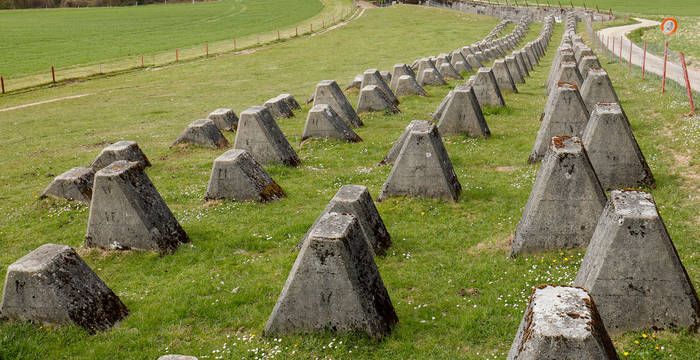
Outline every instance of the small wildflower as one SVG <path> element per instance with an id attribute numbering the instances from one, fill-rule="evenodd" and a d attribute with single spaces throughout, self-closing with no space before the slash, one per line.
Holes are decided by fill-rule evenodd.
<path id="1" fill-rule="evenodd" d="M 554 258 L 553 263 L 556 263 L 558 261 L 555 259 Z"/>
<path id="2" fill-rule="evenodd" d="M 425 212 L 421 212 L 421 215 L 425 215 Z"/>
<path id="3" fill-rule="evenodd" d="M 563 256 L 565 254 L 562 252 L 560 252 L 560 255 Z"/>
<path id="4" fill-rule="evenodd" d="M 659 346 L 655 346 L 655 349 L 658 350 L 660 349 Z"/>
<path id="5" fill-rule="evenodd" d="M 635 344 L 639 344 L 639 341 L 637 340 L 634 341 Z"/>
<path id="6" fill-rule="evenodd" d="M 624 356 L 628 356 L 629 354 L 629 352 L 624 352 L 624 354 L 623 352 Z"/>
<path id="7" fill-rule="evenodd" d="M 568 258 L 564 258 L 564 261 L 567 262 L 568 262 Z"/>
<path id="8" fill-rule="evenodd" d="M 643 336 L 641 337 L 646 339 L 647 338 L 647 334 L 643 333 L 642 335 Z"/>

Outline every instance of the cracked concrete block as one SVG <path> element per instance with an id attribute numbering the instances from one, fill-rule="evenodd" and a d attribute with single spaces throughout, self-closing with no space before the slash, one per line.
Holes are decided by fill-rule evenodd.
<path id="1" fill-rule="evenodd" d="M 635 187 L 655 187 L 654 177 L 633 134 L 627 117 L 619 103 L 597 103 L 591 115 L 583 134 L 583 141 L 593 166 L 603 187 L 607 190 L 618 188 Z"/>
<path id="2" fill-rule="evenodd" d="M 322 80 L 316 87 L 313 105 L 327 104 L 340 116 L 347 125 L 354 128 L 364 126 L 354 109 L 341 90 L 337 83 L 333 80 Z"/>
<path id="3" fill-rule="evenodd" d="M 448 100 L 438 119 L 438 131 L 442 136 L 446 136 L 460 134 L 465 134 L 476 137 L 490 137 L 490 132 L 473 89 L 465 85 L 457 87 L 447 96 Z"/>
<path id="4" fill-rule="evenodd" d="M 399 77 L 396 83 L 396 87 L 394 90 L 396 96 L 399 97 L 411 95 L 416 95 L 425 97 L 429 96 L 427 92 L 421 87 L 413 76 L 409 75 L 403 75 Z"/>
<path id="5" fill-rule="evenodd" d="M 620 103 L 612 84 L 606 71 L 601 68 L 594 68 L 589 68 L 586 78 L 580 88 L 581 95 L 586 104 L 588 111 L 592 113 L 597 103 L 601 102 L 608 103 Z"/>
<path id="6" fill-rule="evenodd" d="M 96 173 L 86 235 L 85 246 L 121 250 L 135 249 L 148 250 L 157 250 L 161 252 L 173 252 L 180 243 L 188 243 L 190 240 L 146 174 L 138 163 L 120 160 L 115 162 Z"/>
<path id="7" fill-rule="evenodd" d="M 552 138 L 547 154 L 543 161 L 516 231 L 511 250 L 511 256 L 553 250 L 586 247 L 589 242 L 606 201 L 606 195 L 591 165 L 580 138 L 565 136 Z"/>
<path id="8" fill-rule="evenodd" d="M 91 332 L 104 331 L 114 326 L 129 314 L 129 310 L 69 245 L 44 244 L 15 262 L 8 267 L 0 308 L 0 316 L 5 318 L 49 324 L 75 324 Z"/>
<path id="9" fill-rule="evenodd" d="M 619 358 L 591 295 L 584 289 L 572 287 L 551 285 L 543 285 L 534 289 L 506 360 L 570 360 L 585 359 L 618 360 Z"/>
<path id="10" fill-rule="evenodd" d="M 483 67 L 478 70 L 476 75 L 472 77 L 473 79 L 471 84 L 474 90 L 480 105 L 488 105 L 496 107 L 504 107 L 505 103 L 493 72 L 491 68 L 487 67 Z"/>
<path id="11" fill-rule="evenodd" d="M 516 83 L 521 84 L 525 83 L 524 77 L 522 71 L 519 67 L 514 55 L 509 55 L 505 57 L 505 62 L 515 84 Z"/>
<path id="12" fill-rule="evenodd" d="M 264 330 L 264 336 L 276 336 L 297 333 L 313 333 L 327 331 L 338 333 L 361 332 L 372 338 L 382 338 L 390 333 L 393 327 L 399 322 L 371 252 L 357 219 L 354 215 L 332 212 L 323 216 L 310 232 L 309 237 L 303 244 Z"/>
<path id="13" fill-rule="evenodd" d="M 297 167 L 301 162 L 296 153 L 291 146 L 275 121 L 267 108 L 260 106 L 254 106 L 241 113 L 240 121 L 233 148 L 246 150 L 250 152 L 256 160 L 263 165 L 274 163 L 281 163 L 287 166 Z"/>
<path id="14" fill-rule="evenodd" d="M 312 137 L 317 138 L 332 138 L 348 142 L 361 142 L 362 140 L 343 120 L 329 105 L 325 104 L 315 105 L 310 111 L 309 111 L 303 132 L 302 141 Z"/>
<path id="15" fill-rule="evenodd" d="M 399 113 L 401 112 L 387 95 L 387 94 L 376 85 L 369 85 L 362 88 L 359 96 L 357 108 L 357 113 L 384 111 L 392 113 Z"/>
<path id="16" fill-rule="evenodd" d="M 376 69 L 370 69 L 365 71 L 363 75 L 362 88 L 363 89 L 368 86 L 373 85 L 377 87 L 380 90 L 385 93 L 385 97 L 390 100 L 390 101 L 394 106 L 398 106 L 399 102 L 387 84 Z"/>
<path id="17" fill-rule="evenodd" d="M 185 129 L 170 146 L 171 148 L 179 144 L 192 144 L 204 147 L 215 148 L 225 148 L 230 146 L 227 140 L 212 120 L 208 119 L 198 119 L 188 125 Z"/>
<path id="18" fill-rule="evenodd" d="M 573 285 L 586 287 L 595 299 L 601 316 L 610 332 L 616 334 L 632 330 L 686 328 L 697 329 L 700 322 L 700 307 L 697 294 L 676 250 L 651 194 L 635 190 L 613 190 L 596 228 Z"/>
<path id="19" fill-rule="evenodd" d="M 222 199 L 229 199 L 237 201 L 273 201 L 287 196 L 283 190 L 270 176 L 247 150 L 234 149 L 226 152 L 215 159 L 210 176 L 205 196 L 205 200 Z"/>
<path id="20" fill-rule="evenodd" d="M 209 114 L 207 118 L 212 120 L 220 131 L 235 131 L 237 127 L 238 121 L 238 117 L 232 109 L 224 108 L 218 108 Z"/>
<path id="21" fill-rule="evenodd" d="M 41 199 L 49 197 L 60 199 L 70 200 L 88 204 L 90 203 L 95 170 L 91 168 L 79 167 L 75 167 L 57 176 L 47 187 L 42 193 L 40 197 Z"/>
<path id="22" fill-rule="evenodd" d="M 506 91 L 514 93 L 517 93 L 518 91 L 512 76 L 506 64 L 504 59 L 495 60 L 493 65 L 492 70 L 499 88 L 502 91 Z"/>
<path id="23" fill-rule="evenodd" d="M 119 141 L 108 146 L 102 150 L 98 156 L 93 162 L 90 167 L 97 171 L 109 165 L 113 162 L 118 160 L 122 160 L 139 162 L 143 168 L 151 166 L 151 164 L 136 142 L 132 141 Z"/>

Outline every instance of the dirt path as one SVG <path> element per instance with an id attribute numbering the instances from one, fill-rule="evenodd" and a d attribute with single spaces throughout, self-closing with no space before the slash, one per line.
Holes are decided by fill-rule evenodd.
<path id="1" fill-rule="evenodd" d="M 13 110 L 25 108 L 33 106 L 60 101 L 72 99 L 79 98 L 91 95 L 92 94 L 80 94 L 82 95 L 77 95 L 69 96 L 58 98 L 45 100 L 37 102 L 26 104 L 0 109 L 0 112 L 10 111 Z"/>
<path id="2" fill-rule="evenodd" d="M 620 37 L 624 37 L 622 51 L 622 59 L 628 62 L 630 53 L 630 41 L 627 36 L 630 32 L 639 28 L 658 26 L 660 22 L 639 18 L 633 18 L 640 23 L 629 25 L 602 29 L 597 32 L 598 39 L 603 41 L 603 45 L 607 45 L 607 39 L 610 39 L 609 50 L 615 48 L 615 55 L 620 55 Z M 646 71 L 661 75 L 663 74 L 663 57 L 658 56 L 647 52 L 646 57 Z M 681 65 L 669 62 L 667 63 L 667 80 L 671 79 L 685 86 L 685 82 Z M 642 67 L 643 59 L 643 49 L 634 44 L 632 45 L 632 64 Z M 700 91 L 700 73 L 688 68 L 691 88 L 696 91 Z"/>

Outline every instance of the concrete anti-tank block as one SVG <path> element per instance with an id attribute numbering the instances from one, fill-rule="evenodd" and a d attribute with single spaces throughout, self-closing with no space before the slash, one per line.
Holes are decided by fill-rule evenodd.
<path id="1" fill-rule="evenodd" d="M 170 252 L 174 251 L 180 243 L 186 243 L 190 240 L 146 174 L 138 163 L 120 160 L 115 162 L 96 173 L 86 235 L 85 246 L 120 250 L 137 249 Z"/>
<path id="2" fill-rule="evenodd" d="M 396 83 L 396 87 L 397 88 L 393 89 L 396 96 L 399 97 L 411 95 L 416 95 L 425 97 L 429 96 L 427 92 L 421 87 L 413 76 L 409 75 L 401 75 L 398 79 Z"/>
<path id="3" fill-rule="evenodd" d="M 574 85 L 578 88 L 580 88 L 583 82 L 582 77 L 575 62 L 563 61 L 565 62 L 561 62 L 560 67 L 554 79 L 555 81 L 550 84 L 546 89 L 546 94 L 549 95 L 553 89 L 557 87 L 559 83 L 569 83 Z"/>
<path id="4" fill-rule="evenodd" d="M 473 78 L 472 86 L 480 105 L 488 105 L 496 107 L 504 107 L 505 103 L 493 72 L 491 68 L 485 67 L 481 67 Z"/>
<path id="5" fill-rule="evenodd" d="M 226 148 L 230 146 L 227 140 L 212 120 L 208 119 L 198 119 L 188 125 L 185 129 L 170 146 L 171 148 L 180 144 L 192 144 L 204 147 L 215 148 Z"/>
<path id="6" fill-rule="evenodd" d="M 97 171 L 109 165 L 115 161 L 122 160 L 139 162 L 143 168 L 151 166 L 151 165 L 148 159 L 135 141 L 119 141 L 104 148 L 90 166 L 92 168 Z"/>
<path id="7" fill-rule="evenodd" d="M 619 358 L 591 295 L 581 288 L 551 285 L 544 285 L 534 289 L 506 360 L 564 360 L 585 359 L 618 360 Z"/>
<path id="8" fill-rule="evenodd" d="M 388 71 L 380 71 L 380 75 L 386 84 L 390 84 L 392 76 L 392 74 Z"/>
<path id="9" fill-rule="evenodd" d="M 292 110 L 296 110 L 301 109 L 301 107 L 295 98 L 291 94 L 285 93 L 286 94 L 281 94 L 277 97 L 279 98 Z"/>
<path id="10" fill-rule="evenodd" d="M 425 69 L 419 73 L 417 80 L 418 84 L 422 86 L 439 86 L 447 84 L 441 74 L 435 69 Z"/>
<path id="11" fill-rule="evenodd" d="M 455 50 L 450 53 L 450 61 L 458 72 L 474 72 L 466 59 L 460 51 Z"/>
<path id="12" fill-rule="evenodd" d="M 273 201 L 287 196 L 282 189 L 253 157 L 247 150 L 234 149 L 226 152 L 215 159 L 212 169 L 205 196 L 205 200 L 220 199 L 229 199 L 239 201 Z"/>
<path id="13" fill-rule="evenodd" d="M 438 132 L 443 136 L 454 135 L 463 133 L 475 137 L 490 137 L 490 131 L 473 90 L 470 86 L 460 85 L 453 90 L 438 120 Z"/>
<path id="14" fill-rule="evenodd" d="M 477 59 L 475 55 L 474 54 L 470 54 L 466 56 L 467 64 L 473 69 L 478 69 L 483 66 L 483 63 Z"/>
<path id="15" fill-rule="evenodd" d="M 437 58 L 436 65 L 441 75 L 445 78 L 458 79 L 463 79 L 463 78 L 450 62 L 447 54 L 442 54 Z"/>
<path id="16" fill-rule="evenodd" d="M 581 95 L 589 112 L 593 112 L 594 109 L 597 103 L 601 102 L 608 103 L 619 103 L 619 100 L 608 75 L 604 69 L 600 68 L 589 68 L 588 73 L 580 89 Z"/>
<path id="17" fill-rule="evenodd" d="M 333 80 L 322 80 L 316 87 L 313 104 L 314 106 L 324 104 L 329 105 L 343 120 L 347 125 L 354 128 L 363 126 L 363 124 L 354 109 L 341 90 L 337 83 Z"/>
<path id="18" fill-rule="evenodd" d="M 361 87 L 363 76 L 361 73 L 354 78 L 346 88 L 346 90 L 353 89 L 353 88 L 360 89 L 361 89 Z"/>
<path id="19" fill-rule="evenodd" d="M 519 67 L 514 55 L 509 55 L 505 57 L 505 62 L 507 67 L 514 82 L 514 83 L 521 84 L 525 83 L 524 77 L 522 71 Z"/>
<path id="20" fill-rule="evenodd" d="M 254 106 L 241 113 L 240 121 L 233 148 L 246 150 L 250 152 L 256 160 L 263 165 L 274 163 L 281 163 L 287 166 L 297 167 L 301 162 L 296 153 L 291 146 L 275 121 L 267 108 L 260 106 Z"/>
<path id="21" fill-rule="evenodd" d="M 378 165 L 380 166 L 384 165 L 395 164 L 394 163 L 406 140 L 409 134 L 414 128 L 419 127 L 426 127 L 426 122 L 422 120 L 412 120 L 409 124 L 400 135 L 399 137 L 387 154 L 383 159 Z"/>
<path id="22" fill-rule="evenodd" d="M 395 94 L 398 98 L 399 95 L 396 94 L 397 87 L 399 78 L 404 75 L 407 75 L 413 77 L 415 81 L 415 74 L 413 70 L 406 64 L 395 64 L 393 68 L 392 76 L 391 77 L 390 88 Z"/>
<path id="23" fill-rule="evenodd" d="M 45 244 L 16 261 L 8 267 L 0 309 L 0 317 L 24 321 L 30 321 L 49 324 L 76 324 L 91 332 L 107 330 L 129 314 L 129 310 L 69 245 Z"/>
<path id="24" fill-rule="evenodd" d="M 660 215 L 651 194 L 643 191 L 629 190 L 622 191 L 614 190 L 603 212 L 573 285 L 586 287 L 595 299 L 602 318 L 610 332 L 616 334 L 631 330 L 683 328 L 696 329 L 700 323 L 700 301 Z"/>
<path id="25" fill-rule="evenodd" d="M 521 51 L 515 51 L 513 53 L 518 64 L 518 66 L 522 71 L 523 76 L 528 77 L 530 76 L 529 71 L 533 69 L 529 68 L 528 67 L 524 60 L 523 55 Z"/>
<path id="26" fill-rule="evenodd" d="M 41 194 L 40 198 L 45 198 L 50 197 L 60 199 L 70 200 L 89 204 L 91 199 L 93 182 L 94 178 L 95 170 L 91 168 L 79 167 L 75 167 L 54 178 L 54 179 Z"/>
<path id="27" fill-rule="evenodd" d="M 362 88 L 359 96 L 357 108 L 357 113 L 368 112 L 386 111 L 393 113 L 399 113 L 401 112 L 387 95 L 386 92 L 382 91 L 377 85 L 369 85 Z"/>
<path id="28" fill-rule="evenodd" d="M 363 332 L 371 338 L 381 338 L 389 334 L 398 321 L 397 317 L 357 218 L 353 215 L 332 212 L 324 215 L 314 227 L 308 238 L 303 244 L 264 330 L 264 336 L 276 336 L 294 333 L 311 333 L 327 331 L 340 333 L 355 332 Z"/>
<path id="29" fill-rule="evenodd" d="M 525 67 L 527 68 L 528 72 L 534 71 L 534 66 L 533 66 L 525 52 L 523 50 L 519 50 L 517 53 L 521 59 Z"/>
<path id="30" fill-rule="evenodd" d="M 578 137 L 581 138 L 588 122 L 589 118 L 589 114 L 576 86 L 572 84 L 564 83 L 559 83 L 555 91 L 552 92 L 548 98 L 542 118 L 542 123 L 539 130 L 532 150 L 528 159 L 528 163 L 534 163 L 540 161 L 546 153 L 552 137 L 565 135 Z"/>
<path id="31" fill-rule="evenodd" d="M 317 138 L 325 138 L 323 139 L 333 138 L 348 142 L 361 142 L 362 140 L 343 120 L 329 105 L 324 104 L 315 105 L 310 111 L 309 111 L 303 132 L 302 141 L 312 137 Z"/>
<path id="32" fill-rule="evenodd" d="M 282 96 L 277 96 L 265 102 L 264 105 L 270 112 L 274 118 L 293 118 L 294 114 L 292 110 L 289 106 L 286 100 Z"/>
<path id="33" fill-rule="evenodd" d="M 619 103 L 597 103 L 592 113 L 583 134 L 583 141 L 593 166 L 603 187 L 607 190 L 618 188 L 635 187 L 643 186 L 653 188 L 655 184 L 654 178 L 642 152 L 633 134 L 627 117 Z"/>
<path id="34" fill-rule="evenodd" d="M 495 60 L 493 65 L 492 70 L 499 88 L 502 91 L 506 91 L 510 92 L 517 93 L 518 91 L 512 76 L 506 64 L 504 59 Z"/>
<path id="35" fill-rule="evenodd" d="M 377 255 L 384 255 L 386 250 L 391 246 L 391 238 L 379 214 L 368 190 L 365 186 L 357 185 L 343 185 L 335 195 L 304 236 L 297 246 L 299 249 L 308 238 L 311 232 L 326 214 L 333 212 L 345 214 L 351 214 L 355 216 L 363 232 L 370 249 Z"/>
<path id="36" fill-rule="evenodd" d="M 579 63 L 579 71 L 585 82 L 588 72 L 592 68 L 600 68 L 601 65 L 597 57 L 593 55 L 588 56 L 583 56 Z"/>
<path id="37" fill-rule="evenodd" d="M 544 251 L 583 247 L 587 246 L 607 199 L 604 191 L 591 165 L 583 145 L 579 138 L 566 136 L 553 138 L 538 174 L 516 231 L 511 250 L 511 256 Z"/>
<path id="38" fill-rule="evenodd" d="M 234 131 L 237 129 L 238 121 L 238 117 L 232 109 L 224 108 L 218 108 L 209 114 L 207 118 L 212 120 L 220 131 Z"/>
<path id="39" fill-rule="evenodd" d="M 363 75 L 362 86 L 363 89 L 368 86 L 373 85 L 377 87 L 380 90 L 385 93 L 386 98 L 395 106 L 399 106 L 399 100 L 395 96 L 387 84 L 376 69 L 370 69 L 365 71 Z"/>
<path id="40" fill-rule="evenodd" d="M 432 198 L 439 198 L 452 201 L 457 201 L 461 190 L 461 186 L 454 171 L 453 167 L 436 126 L 428 121 L 423 121 L 413 125 L 412 129 L 407 136 L 390 173 L 380 192 L 378 200 L 381 201 L 394 196 L 410 196 Z"/>

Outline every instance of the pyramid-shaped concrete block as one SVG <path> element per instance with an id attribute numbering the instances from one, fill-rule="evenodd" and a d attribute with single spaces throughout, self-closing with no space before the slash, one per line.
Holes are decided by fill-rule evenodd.
<path id="1" fill-rule="evenodd" d="M 395 95 L 398 97 L 413 95 L 423 96 L 425 97 L 429 96 L 427 92 L 421 87 L 413 76 L 409 75 L 401 75 L 396 83 L 396 87 L 394 91 Z"/>
<path id="2" fill-rule="evenodd" d="M 249 151 L 257 161 L 263 165 L 274 163 L 281 163 L 287 166 L 298 166 L 301 162 L 299 158 L 291 146 L 275 121 L 267 108 L 260 106 L 254 106 L 241 113 L 240 121 L 233 148 L 245 150 Z"/>
<path id="3" fill-rule="evenodd" d="M 534 67 L 530 61 L 529 58 L 523 50 L 519 50 L 517 53 L 519 58 L 521 59 L 528 72 L 534 71 Z"/>
<path id="4" fill-rule="evenodd" d="M 343 120 L 329 105 L 323 104 L 315 106 L 309 111 L 303 132 L 302 141 L 311 138 L 321 138 L 326 139 L 333 138 L 348 142 L 361 142 L 362 140 Z"/>
<path id="5" fill-rule="evenodd" d="M 551 141 L 552 137 L 566 135 L 581 138 L 588 122 L 589 114 L 576 86 L 568 83 L 559 83 L 557 89 L 550 94 L 546 103 L 541 125 L 536 138 L 535 143 L 528 159 L 528 163 L 534 163 L 539 161 L 545 156 Z"/>
<path id="6" fill-rule="evenodd" d="M 422 120 L 412 120 L 409 124 L 400 135 L 399 137 L 387 154 L 378 165 L 386 165 L 393 164 L 398 156 L 399 153 L 403 147 L 406 140 L 408 136 L 413 129 L 417 127 L 425 126 L 426 122 Z M 450 96 L 449 93 L 446 98 Z M 446 103 L 444 99 L 443 102 Z"/>
<path id="7" fill-rule="evenodd" d="M 362 88 L 359 96 L 357 108 L 357 113 L 385 111 L 392 113 L 399 113 L 401 112 L 387 95 L 387 94 L 376 85 L 369 85 Z"/>
<path id="8" fill-rule="evenodd" d="M 220 131 L 234 131 L 237 129 L 238 121 L 238 117 L 232 109 L 224 108 L 218 108 L 209 114 L 207 118 L 212 120 Z"/>
<path id="9" fill-rule="evenodd" d="M 171 148 L 180 144 L 192 144 L 204 147 L 215 148 L 226 148 L 230 146 L 227 140 L 212 120 L 208 119 L 198 119 L 188 125 L 171 145 Z"/>
<path id="10" fill-rule="evenodd" d="M 273 201 L 287 196 L 282 189 L 253 157 L 247 150 L 234 149 L 226 152 L 215 159 L 206 191 L 205 199 L 209 200 L 218 199 L 229 199 L 239 201 Z"/>
<path id="11" fill-rule="evenodd" d="M 60 199 L 70 200 L 88 204 L 90 203 L 95 170 L 91 168 L 79 167 L 75 167 L 54 178 L 54 179 L 41 194 L 40 198 L 45 198 L 50 197 Z"/>
<path id="12" fill-rule="evenodd" d="M 400 96 L 396 94 L 399 78 L 404 75 L 407 75 L 413 77 L 415 81 L 415 74 L 411 68 L 406 64 L 394 64 L 393 70 L 391 78 L 390 87 L 397 97 Z"/>
<path id="13" fill-rule="evenodd" d="M 472 68 L 469 63 L 460 51 L 455 50 L 450 53 L 450 61 L 458 72 L 474 72 Z"/>
<path id="14" fill-rule="evenodd" d="M 139 162 L 142 167 L 149 167 L 151 165 L 148 159 L 135 141 L 120 141 L 110 145 L 102 150 L 98 156 L 93 162 L 90 167 L 97 171 L 111 164 L 112 162 L 120 160 Z"/>
<path id="15" fill-rule="evenodd" d="M 462 84 L 453 90 L 438 120 L 438 130 L 441 136 L 446 136 L 460 134 L 465 134 L 476 137 L 490 137 L 490 132 L 476 97 L 472 88 Z"/>
<path id="16" fill-rule="evenodd" d="M 311 333 L 329 331 L 340 333 L 361 332 L 372 338 L 381 338 L 389 334 L 398 321 L 397 317 L 357 218 L 353 215 L 332 212 L 323 216 L 310 232 L 309 237 L 303 244 L 275 306 L 269 318 L 264 331 L 264 336 L 276 336 L 297 333 Z"/>
<path id="17" fill-rule="evenodd" d="M 380 75 L 386 84 L 390 84 L 392 76 L 390 72 L 388 71 L 380 71 Z"/>
<path id="18" fill-rule="evenodd" d="M 561 70 L 561 64 L 564 62 L 575 62 L 574 56 L 572 51 L 568 48 L 560 48 L 561 50 L 556 54 L 551 66 L 545 85 L 545 90 L 548 91 L 552 85 L 559 81 L 560 74 Z"/>
<path id="19" fill-rule="evenodd" d="M 582 77 L 575 62 L 563 61 L 565 62 L 561 62 L 560 67 L 558 71 L 555 76 L 555 81 L 550 84 L 545 91 L 548 96 L 554 88 L 558 86 L 559 83 L 567 83 L 575 85 L 578 88 L 580 88 L 583 82 Z"/>
<path id="20" fill-rule="evenodd" d="M 88 223 L 85 246 L 122 250 L 135 249 L 173 252 L 180 243 L 186 243 L 190 240 L 146 174 L 138 163 L 121 160 L 113 163 L 96 173 Z"/>
<path id="21" fill-rule="evenodd" d="M 487 67 L 483 67 L 478 70 L 476 75 L 472 77 L 473 79 L 471 84 L 475 92 L 477 98 L 481 106 L 486 105 L 497 107 L 505 107 L 505 102 L 502 95 L 494 74 L 491 68 Z"/>
<path id="22" fill-rule="evenodd" d="M 602 317 L 609 331 L 615 334 L 631 330 L 684 328 L 697 329 L 700 324 L 700 306 L 697 294 L 684 267 L 651 195 L 643 191 L 627 190 L 623 191 L 613 190 L 603 212 L 573 285 L 586 287 L 595 299 Z"/>
<path id="23" fill-rule="evenodd" d="M 473 69 L 478 69 L 483 66 L 482 62 L 478 60 L 474 54 L 470 54 L 466 56 L 466 59 L 469 66 Z"/>
<path id="24" fill-rule="evenodd" d="M 406 137 L 403 146 L 399 152 L 392 169 L 380 192 L 378 199 L 380 201 L 396 196 L 409 196 L 414 197 L 437 198 L 453 201 L 457 201 L 461 191 L 461 186 L 454 171 L 453 167 L 436 126 L 428 121 L 422 121 L 414 125 Z"/>
<path id="25" fill-rule="evenodd" d="M 107 330 L 129 314 L 129 310 L 69 245 L 45 244 L 16 261 L 8 267 L 0 309 L 0 316 L 11 319 L 49 324 L 75 324 L 91 332 Z"/>
<path id="26" fill-rule="evenodd" d="M 581 141 L 575 137 L 564 136 L 553 138 L 543 162 L 515 233 L 510 256 L 546 251 L 574 248 L 581 248 L 587 246 L 607 199 L 605 193 L 598 180 Z"/>
<path id="27" fill-rule="evenodd" d="M 278 95 L 278 98 L 282 99 L 283 102 L 292 110 L 296 110 L 301 109 L 301 107 L 297 101 L 293 96 L 293 95 L 286 93 Z"/>
<path id="28" fill-rule="evenodd" d="M 363 89 L 368 86 L 373 85 L 377 87 L 380 90 L 385 93 L 385 97 L 390 100 L 393 105 L 395 106 L 399 105 L 399 102 L 387 84 L 376 69 L 370 69 L 365 71 L 363 75 L 362 86 Z"/>
<path id="29" fill-rule="evenodd" d="M 585 82 L 588 72 L 592 68 L 600 68 L 601 65 L 598 59 L 595 55 L 591 55 L 585 56 L 579 61 L 579 71 Z"/>
<path id="30" fill-rule="evenodd" d="M 585 290 L 580 288 L 551 285 L 545 285 L 536 287 L 529 299 L 529 303 L 519 327 L 506 360 L 541 360 L 582 359 L 615 360 L 619 358 L 591 295 Z"/>
<path id="31" fill-rule="evenodd" d="M 505 62 L 514 82 L 518 84 L 522 84 L 525 83 L 524 77 L 520 68 L 519 67 L 514 55 L 509 55 L 505 57 Z"/>
<path id="32" fill-rule="evenodd" d="M 354 109 L 341 90 L 337 83 L 333 80 L 322 80 L 316 87 L 313 103 L 314 106 L 324 104 L 329 105 L 343 120 L 347 125 L 354 128 L 362 126 L 363 124 Z"/>
<path id="33" fill-rule="evenodd" d="M 499 59 L 494 61 L 492 70 L 499 88 L 502 91 L 517 93 L 518 91 L 512 76 L 506 64 L 504 59 Z"/>
<path id="34" fill-rule="evenodd" d="M 346 88 L 346 90 L 353 89 L 353 88 L 360 89 L 361 89 L 361 87 L 363 76 L 361 73 L 354 78 Z"/>
<path id="35" fill-rule="evenodd" d="M 589 112 L 593 112 L 594 109 L 597 103 L 601 102 L 606 103 L 619 103 L 619 100 L 613 86 L 607 73 L 603 68 L 589 68 L 588 73 L 580 89 L 580 91 Z"/>
<path id="36" fill-rule="evenodd" d="M 287 102 L 283 97 L 277 96 L 265 102 L 264 105 L 270 112 L 274 118 L 278 119 L 291 118 L 295 116 L 292 110 L 289 106 Z"/>
<path id="37" fill-rule="evenodd" d="M 529 70 L 527 65 L 524 61 L 521 51 L 514 51 L 513 54 L 520 70 L 524 77 L 530 77 Z"/>
<path id="38" fill-rule="evenodd" d="M 332 212 L 344 214 L 352 214 L 357 218 L 358 222 L 370 249 L 377 255 L 384 255 L 386 251 L 391 245 L 391 238 L 379 214 L 368 190 L 365 186 L 357 185 L 343 185 L 331 200 L 321 214 L 307 232 L 297 246 L 299 249 L 308 238 L 311 232 L 317 225 L 321 221 L 324 216 Z"/>
<path id="39" fill-rule="evenodd" d="M 436 65 L 441 75 L 445 78 L 458 79 L 464 79 L 459 73 L 452 65 L 450 62 L 447 54 L 442 54 L 437 58 Z"/>
<path id="40" fill-rule="evenodd" d="M 417 70 L 416 69 L 417 79 L 416 79 L 421 86 L 432 85 L 436 86 L 439 85 L 446 85 L 447 83 L 440 73 L 436 67 L 434 62 L 429 58 L 424 58 L 419 60 Z"/>
<path id="41" fill-rule="evenodd" d="M 537 57 L 531 44 L 527 44 L 523 49 L 525 51 L 524 55 L 526 55 L 533 66 L 538 66 L 539 64 L 539 60 Z"/>
<path id="42" fill-rule="evenodd" d="M 634 187 L 654 187 L 656 182 L 633 134 L 627 116 L 618 103 L 597 103 L 592 113 L 583 134 L 583 141 L 593 166 L 603 187 L 607 190 L 619 188 Z"/>

